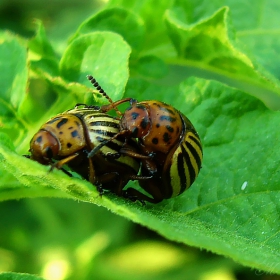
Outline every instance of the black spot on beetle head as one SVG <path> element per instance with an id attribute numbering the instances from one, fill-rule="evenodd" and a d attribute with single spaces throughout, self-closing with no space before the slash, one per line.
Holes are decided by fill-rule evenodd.
<path id="1" fill-rule="evenodd" d="M 140 103 L 136 104 L 136 108 L 143 110 L 146 110 L 146 107 L 142 104 L 138 104 Z"/>
<path id="2" fill-rule="evenodd" d="M 148 125 L 149 121 L 147 117 L 146 117 L 144 118 L 143 118 L 140 124 L 140 125 L 142 129 L 146 129 Z"/>
<path id="3" fill-rule="evenodd" d="M 171 137 L 169 133 L 165 132 L 163 136 L 163 140 L 166 144 L 167 143 L 171 140 Z"/>
<path id="4" fill-rule="evenodd" d="M 158 144 L 158 137 L 157 139 L 156 137 L 152 139 L 152 143 L 156 145 Z"/>
<path id="5" fill-rule="evenodd" d="M 166 128 L 170 133 L 174 132 L 173 126 L 172 128 L 170 125 L 166 125 Z"/>

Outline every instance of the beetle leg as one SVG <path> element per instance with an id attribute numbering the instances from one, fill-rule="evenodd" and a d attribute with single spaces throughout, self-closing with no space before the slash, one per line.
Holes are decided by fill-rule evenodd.
<path id="1" fill-rule="evenodd" d="M 99 191 L 99 195 L 101 198 L 104 193 L 104 189 L 101 185 L 97 185 L 97 188 L 96 186 L 98 193 Z"/>
<path id="2" fill-rule="evenodd" d="M 93 184 L 97 184 L 95 175 L 95 171 L 93 163 L 91 158 L 89 158 L 89 181 Z"/>
<path id="3" fill-rule="evenodd" d="M 122 190 L 124 187 L 126 183 L 123 179 L 118 172 L 113 172 L 109 173 L 105 173 L 98 177 L 98 182 L 102 187 L 103 188 L 112 192 L 120 196 L 122 195 Z M 109 187 L 112 186 L 111 188 Z"/>
<path id="4" fill-rule="evenodd" d="M 127 190 L 123 191 L 123 196 L 132 200 L 133 201 L 139 200 L 143 205 L 142 201 L 147 201 L 153 203 L 158 203 L 162 201 L 164 199 L 160 198 L 153 198 L 148 196 L 133 188 L 128 188 Z"/>
<path id="5" fill-rule="evenodd" d="M 110 102 L 110 104 L 101 106 L 101 112 L 104 112 L 105 113 L 109 111 L 114 109 L 115 111 L 116 109 L 118 113 L 117 106 L 119 105 L 126 102 L 132 102 L 130 101 L 134 99 L 130 98 L 126 98 L 115 102 Z M 122 115 L 121 113 L 120 115 Z"/>
<path id="6" fill-rule="evenodd" d="M 60 169 L 60 170 L 70 177 L 74 177 L 73 176 L 70 172 L 63 168 Z"/>
<path id="7" fill-rule="evenodd" d="M 64 165 L 68 163 L 74 159 L 78 156 L 79 156 L 79 153 L 75 153 L 75 154 L 69 156 L 51 165 L 50 171 L 52 171 L 54 168 L 61 169 L 63 165 Z"/>
<path id="8" fill-rule="evenodd" d="M 101 148 L 107 145 L 107 144 L 115 139 L 121 135 L 124 135 L 128 132 L 126 131 L 122 131 L 118 133 L 111 138 L 107 140 L 102 141 L 102 143 L 101 143 L 97 146 L 92 149 L 88 154 L 88 158 L 91 158 L 98 153 Z"/>
<path id="9" fill-rule="evenodd" d="M 134 180 L 132 181 L 137 180 L 147 180 L 153 178 L 153 175 L 148 176 L 136 175 L 129 175 L 128 178 L 130 180 Z"/>
<path id="10" fill-rule="evenodd" d="M 144 200 L 139 198 L 140 197 L 130 194 L 125 190 L 124 192 L 123 190 L 123 197 L 128 199 L 132 201 L 133 202 L 139 201 L 142 205 L 143 206 L 147 205 L 146 204 Z"/>
<path id="11" fill-rule="evenodd" d="M 126 148 L 121 148 L 119 152 L 124 155 L 126 155 L 134 158 L 143 159 L 151 159 L 152 156 L 150 155 L 146 155 L 138 153 L 130 149 Z"/>

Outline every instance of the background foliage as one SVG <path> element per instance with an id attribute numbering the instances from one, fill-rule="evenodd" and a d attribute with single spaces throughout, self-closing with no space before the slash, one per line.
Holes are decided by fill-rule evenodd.
<path id="1" fill-rule="evenodd" d="M 1 71 L 0 90 L 0 206 L 0 271 L 12 271 L 30 274 L 0 273 L 0 279 L 79 279 L 194 279 L 277 279 L 280 272 L 279 224 L 279 135 L 278 131 L 280 99 L 279 78 L 279 2 L 272 0 L 259 2 L 226 0 L 208 1 L 193 1 L 112 0 L 106 3 L 95 1 L 53 1 L 47 5 L 42 1 L 2 1 L 0 5 L 0 67 Z M 154 205 L 142 206 L 108 194 L 100 199 L 94 186 L 78 178 L 69 178 L 60 171 L 48 172 L 48 168 L 21 156 L 28 153 L 30 138 L 48 118 L 73 107 L 77 103 L 99 104 L 107 102 L 95 93 L 86 79 L 87 74 L 93 74 L 114 101 L 128 95 L 141 100 L 153 98 L 170 103 L 191 119 L 201 137 L 204 148 L 204 158 L 202 171 L 192 188 L 179 197 Z"/>

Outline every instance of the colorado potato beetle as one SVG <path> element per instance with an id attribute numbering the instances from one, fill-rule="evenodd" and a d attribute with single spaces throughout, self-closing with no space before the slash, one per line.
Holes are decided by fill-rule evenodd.
<path id="1" fill-rule="evenodd" d="M 140 161 L 135 157 L 119 153 L 119 150 L 125 147 L 132 154 L 137 152 L 137 145 L 133 139 L 128 141 L 119 134 L 119 119 L 102 112 L 98 106 L 88 106 L 84 104 L 82 108 L 80 103 L 75 108 L 67 111 L 52 118 L 45 123 L 34 136 L 30 143 L 30 150 L 31 154 L 30 158 L 42 164 L 46 165 L 50 164 L 59 169 L 66 164 L 73 170 L 97 186 L 100 193 L 105 189 L 109 190 L 119 195 L 135 200 L 133 196 L 130 195 L 123 189 L 129 180 L 134 180 L 143 179 L 143 177 L 137 175 L 140 167 Z M 100 145 L 94 156 L 89 157 L 88 155 L 92 150 Z M 111 140 L 106 142 L 109 138 Z"/>
<path id="2" fill-rule="evenodd" d="M 151 100 L 139 102 L 131 98 L 126 98 L 115 102 L 111 102 L 109 97 L 107 97 L 111 104 L 101 106 L 101 111 L 105 113 L 113 109 L 117 111 L 117 106 L 126 102 L 130 102 L 130 107 L 125 110 L 120 119 L 120 131 L 118 135 L 122 135 L 127 139 L 136 139 L 140 150 L 140 154 L 147 157 L 142 159 L 141 175 L 152 178 L 139 181 L 140 186 L 149 194 L 147 195 L 135 189 L 131 188 L 127 189 L 128 194 L 141 200 L 145 200 L 153 203 L 157 203 L 165 199 L 177 196 L 181 194 L 192 185 L 200 170 L 203 155 L 201 142 L 197 132 L 188 118 L 175 108 L 165 103 L 155 100 Z M 91 82 L 106 97 L 106 94 L 92 76 L 87 76 Z M 120 152 L 135 158 L 140 158 L 140 156 L 125 149 L 121 149 Z M 111 140 L 115 139 L 116 135 L 111 138 Z M 89 155 L 93 156 L 95 151 Z"/>

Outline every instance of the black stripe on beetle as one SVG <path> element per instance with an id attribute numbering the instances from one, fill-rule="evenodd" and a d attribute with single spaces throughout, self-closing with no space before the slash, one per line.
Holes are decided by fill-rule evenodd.
<path id="1" fill-rule="evenodd" d="M 187 142 L 186 141 L 186 145 L 188 149 L 189 149 L 195 160 L 198 167 L 202 166 L 201 165 L 201 159 L 197 151 L 193 146 L 191 143 Z"/>
<path id="2" fill-rule="evenodd" d="M 122 145 L 120 145 L 113 141 L 110 141 L 106 146 L 112 150 L 116 152 L 114 153 L 119 153 L 118 150 L 119 152 L 122 147 Z"/>
<path id="3" fill-rule="evenodd" d="M 90 132 L 94 132 L 93 133 L 101 135 L 110 137 L 110 138 L 114 136 L 115 136 L 116 133 L 114 132 L 109 131 L 105 130 L 97 129 L 92 129 L 91 127 Z"/>
<path id="4" fill-rule="evenodd" d="M 119 129 L 119 124 L 114 122 L 102 121 L 93 121 L 88 124 L 92 127 L 109 127 Z"/>
<path id="5" fill-rule="evenodd" d="M 189 138 L 195 142 L 202 152 L 202 148 L 201 143 L 198 138 L 193 136 L 194 135 L 190 135 Z"/>
<path id="6" fill-rule="evenodd" d="M 93 113 L 89 111 L 85 118 L 88 119 L 95 119 L 99 118 L 104 119 L 105 117 L 109 119 L 113 119 L 113 117 L 104 115 L 104 113 Z"/>
<path id="7" fill-rule="evenodd" d="M 193 149 L 192 145 L 189 143 L 185 143 L 187 146 L 188 152 L 185 148 L 184 145 L 181 145 L 182 152 L 188 168 L 189 178 L 190 176 L 190 183 L 189 181 L 188 187 L 193 183 L 196 177 L 196 175 L 195 170 L 191 162 L 190 157 L 188 151 L 191 152 Z M 185 189 L 181 191 L 183 191 L 187 188 L 186 187 L 185 185 Z M 190 149 L 191 146 L 191 151 Z"/>
<path id="8" fill-rule="evenodd" d="M 118 152 L 122 147 L 122 145 L 120 145 L 114 141 L 111 141 L 109 142 L 103 147 L 100 149 L 102 152 L 102 149 L 105 149 L 103 148 L 106 147 L 112 150 L 116 153 L 118 153 Z M 104 137 L 97 136 L 96 139 L 98 142 L 102 143 L 108 140 L 109 139 L 102 138 Z"/>
<path id="9" fill-rule="evenodd" d="M 177 167 L 178 175 L 180 179 L 180 183 L 181 187 L 180 193 L 181 193 L 187 188 L 188 184 L 186 175 L 186 171 L 184 167 L 184 163 L 185 155 L 184 156 L 182 152 L 178 154 L 177 161 Z"/>

